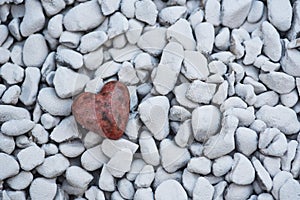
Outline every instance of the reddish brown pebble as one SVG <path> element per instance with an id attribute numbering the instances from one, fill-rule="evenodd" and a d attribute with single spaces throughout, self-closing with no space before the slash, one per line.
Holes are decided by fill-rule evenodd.
<path id="1" fill-rule="evenodd" d="M 128 90 L 126 86 L 122 83 L 118 81 L 111 81 L 104 85 L 102 89 L 99 94 L 95 94 L 87 92 L 80 94 L 74 101 L 72 107 L 72 112 L 77 122 L 85 128 L 91 131 L 99 134 L 110 139 L 118 139 L 122 136 L 127 124 L 129 115 L 130 99 Z"/>

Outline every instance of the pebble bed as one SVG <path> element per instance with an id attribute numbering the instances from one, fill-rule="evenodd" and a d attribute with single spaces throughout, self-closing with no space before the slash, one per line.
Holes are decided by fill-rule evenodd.
<path id="1" fill-rule="evenodd" d="M 299 96 L 300 90 L 300 0 L 112 0 L 0 0 L 0 176 L 0 200 L 66 200 L 70 199 L 83 200 L 125 199 L 144 200 L 212 200 L 300 200 L 300 124 L 299 120 L 300 106 Z M 104 83 L 116 79 L 127 85 L 130 95 L 130 116 L 124 135 L 120 140 L 110 140 L 88 131 L 78 125 L 71 113 L 71 107 L 74 97 L 83 92 L 99 93 Z"/>

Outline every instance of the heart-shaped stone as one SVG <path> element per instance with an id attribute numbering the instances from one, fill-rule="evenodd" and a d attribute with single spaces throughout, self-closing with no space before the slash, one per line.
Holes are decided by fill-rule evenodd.
<path id="1" fill-rule="evenodd" d="M 130 98 L 128 90 L 126 86 L 122 83 L 118 81 L 111 81 L 104 85 L 102 89 L 99 94 L 94 94 L 89 92 L 85 92 L 76 97 L 72 105 L 72 112 L 77 122 L 85 128 L 91 131 L 99 134 L 110 139 L 119 139 L 123 134 L 127 124 L 129 115 L 130 102 Z"/>

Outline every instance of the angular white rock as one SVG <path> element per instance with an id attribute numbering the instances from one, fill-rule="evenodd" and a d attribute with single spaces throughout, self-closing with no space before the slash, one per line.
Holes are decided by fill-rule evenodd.
<path id="1" fill-rule="evenodd" d="M 262 46 L 263 48 L 263 43 L 259 37 L 255 37 L 249 40 L 244 41 L 245 48 L 245 52 L 246 52 L 245 56 L 243 60 L 243 62 L 245 65 L 249 65 L 255 62 L 256 58 L 261 54 Z M 255 1 L 258 2 L 260 1 Z"/>
<path id="2" fill-rule="evenodd" d="M 208 83 L 203 82 L 198 80 L 194 80 L 190 85 L 186 93 L 186 97 L 194 102 L 206 104 L 209 104 L 213 97 L 215 93 L 216 89 L 216 84 Z"/>
<path id="3" fill-rule="evenodd" d="M 282 185 L 279 191 L 279 198 L 283 200 L 295 199 L 299 198 L 300 192 L 300 185 L 298 181 L 294 179 L 289 179 Z"/>
<path id="4" fill-rule="evenodd" d="M 169 133 L 169 127 L 168 114 L 170 106 L 168 98 L 164 96 L 155 96 L 157 97 L 153 97 L 149 98 L 141 103 L 138 108 L 139 113 L 141 119 L 146 126 L 151 132 L 153 135 L 155 139 L 160 140 L 164 139 Z"/>
<path id="5" fill-rule="evenodd" d="M 192 101 L 185 97 L 187 96 L 185 95 L 188 88 L 190 84 L 188 83 L 183 83 L 179 85 L 174 88 L 174 92 L 176 100 L 180 105 L 185 107 L 188 108 L 195 108 L 199 106 L 199 104 Z"/>
<path id="6" fill-rule="evenodd" d="M 99 179 L 98 184 L 100 189 L 106 191 L 113 192 L 115 188 L 115 182 L 114 178 L 110 172 L 108 170 L 106 165 L 103 165 Z"/>
<path id="7" fill-rule="evenodd" d="M 150 0 L 143 0 L 139 1 L 136 1 L 135 4 L 135 15 L 136 19 L 137 19 L 141 21 L 150 24 L 148 25 L 153 25 L 155 24 L 158 12 L 155 3 Z"/>
<path id="8" fill-rule="evenodd" d="M 117 140 L 108 139 L 104 139 L 101 146 L 103 153 L 107 156 L 111 158 L 112 157 L 118 152 L 125 148 L 130 149 L 133 155 L 137 150 L 138 149 L 138 145 L 133 142 L 130 141 L 123 138 L 121 138 Z"/>
<path id="9" fill-rule="evenodd" d="M 101 148 L 101 144 L 96 146 L 88 149 L 82 154 L 81 159 L 81 164 L 83 168 L 89 171 L 93 171 L 98 169 L 103 166 L 103 164 L 107 163 L 108 162 L 108 158 L 103 152 Z"/>
<path id="10" fill-rule="evenodd" d="M 89 173 L 87 172 L 83 169 L 77 166 L 70 166 L 66 171 L 66 179 L 70 185 L 74 186 L 75 187 L 84 188 L 93 180 L 93 176 Z"/>
<path id="11" fill-rule="evenodd" d="M 130 19 L 128 22 L 129 27 L 127 32 L 125 34 L 127 39 L 130 44 L 136 44 L 138 41 L 142 33 L 144 24 L 143 23 L 138 21 L 135 19 Z M 124 15 L 124 12 L 123 13 Z"/>
<path id="12" fill-rule="evenodd" d="M 108 15 L 109 15 L 115 12 L 119 8 L 121 0 L 100 0 L 97 2 L 100 2 L 102 12 L 105 16 Z"/>
<path id="13" fill-rule="evenodd" d="M 186 193 L 182 186 L 181 187 L 180 183 L 174 180 L 167 180 L 163 182 L 156 188 L 155 193 L 155 199 L 158 200 L 169 200 L 178 199 L 187 200 L 188 198 Z"/>
<path id="14" fill-rule="evenodd" d="M 242 153 L 248 156 L 250 156 L 253 152 L 257 150 L 258 141 L 258 137 L 256 132 L 251 129 L 244 127 L 239 127 L 236 131 L 235 135 L 236 143 L 237 150 Z"/>
<path id="15" fill-rule="evenodd" d="M 199 52 L 197 51 L 190 51 L 188 50 L 184 52 L 183 68 L 182 66 L 181 71 L 185 76 L 186 77 L 191 80 L 198 79 L 205 79 L 208 77 L 209 73 L 207 66 L 207 60 L 205 56 Z"/>
<path id="16" fill-rule="evenodd" d="M 20 169 L 18 162 L 16 161 L 14 157 L 1 152 L 0 155 L 0 165 L 1 169 L 6 169 L 0 171 L 0 179 L 3 180 L 7 178 L 11 177 L 19 173 L 19 169 Z"/>
<path id="17" fill-rule="evenodd" d="M 95 70 L 102 64 L 103 60 L 103 48 L 100 48 L 94 51 L 84 55 L 83 58 L 84 65 L 87 69 L 91 70 Z"/>
<path id="18" fill-rule="evenodd" d="M 280 61 L 281 66 L 283 71 L 288 74 L 292 76 L 299 76 L 300 74 L 299 66 L 300 61 L 299 56 L 300 54 L 298 50 L 296 49 L 286 49 L 284 53 L 284 55 Z"/>
<path id="19" fill-rule="evenodd" d="M 55 182 L 55 179 L 37 178 L 35 178 L 32 182 L 29 189 L 29 193 L 32 200 L 40 200 L 38 199 L 50 200 L 54 198 L 56 194 L 57 188 L 57 186 Z"/>
<path id="20" fill-rule="evenodd" d="M 95 186 L 91 186 L 85 193 L 85 197 L 88 199 L 94 199 L 101 200 L 105 200 L 105 198 L 104 194 L 100 189 Z"/>
<path id="21" fill-rule="evenodd" d="M 112 158 L 108 161 L 107 165 L 106 165 L 108 170 L 114 177 L 119 178 L 123 176 L 124 174 L 130 170 L 131 162 L 132 164 L 133 154 L 131 150 L 127 148 L 125 148 L 115 153 Z M 119 164 L 122 163 L 122 165 Z"/>
<path id="22" fill-rule="evenodd" d="M 159 12 L 159 21 L 164 24 L 174 24 L 178 19 L 183 18 L 186 13 L 187 9 L 186 7 L 182 6 L 172 6 L 164 8 Z"/>
<path id="23" fill-rule="evenodd" d="M 38 173 L 47 178 L 55 178 L 58 176 L 62 175 L 65 171 L 70 165 L 70 163 L 68 159 L 61 154 L 59 152 L 58 154 L 54 154 L 56 155 L 46 157 L 43 163 L 39 166 L 36 169 Z"/>
<path id="24" fill-rule="evenodd" d="M 134 183 L 136 187 L 141 188 L 141 187 L 145 188 L 150 187 L 154 179 L 155 175 L 154 169 L 152 165 L 145 165 L 140 172 L 136 178 Z"/>
<path id="25" fill-rule="evenodd" d="M 284 155 L 287 150 L 287 140 L 284 134 L 280 132 L 277 128 L 266 128 L 261 134 L 260 132 L 259 144 L 258 146 L 260 150 L 260 152 L 266 155 L 272 156 L 276 156 L 280 157 Z"/>
<path id="26" fill-rule="evenodd" d="M 78 47 L 82 33 L 79 32 L 65 31 L 60 35 L 59 42 L 60 43 L 69 48 L 74 48 Z M 62 48 L 60 50 L 64 49 L 66 48 Z"/>
<path id="27" fill-rule="evenodd" d="M 272 187 L 272 180 L 269 174 L 258 159 L 254 157 L 252 157 L 252 163 L 256 172 L 257 175 L 256 175 L 262 188 L 263 189 L 269 192 L 271 192 L 270 191 Z"/>
<path id="28" fill-rule="evenodd" d="M 213 46 L 215 39 L 215 31 L 213 25 L 207 22 L 202 22 L 204 23 L 199 23 L 195 28 L 195 33 L 197 44 L 197 50 L 204 53 L 211 53 L 213 48 Z"/>
<path id="29" fill-rule="evenodd" d="M 31 146 L 30 146 L 20 151 L 17 155 L 18 160 L 20 164 L 21 168 L 27 171 L 34 169 L 34 168 L 43 163 L 45 158 L 45 154 L 44 150 L 35 145 Z"/>
<path id="30" fill-rule="evenodd" d="M 128 21 L 126 17 L 121 13 L 119 12 L 115 12 L 109 19 L 109 21 L 107 33 L 109 39 L 113 38 L 127 31 L 129 27 Z"/>

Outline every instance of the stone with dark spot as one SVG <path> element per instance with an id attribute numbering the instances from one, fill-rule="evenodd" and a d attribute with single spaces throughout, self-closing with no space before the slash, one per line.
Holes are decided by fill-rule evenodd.
<path id="1" fill-rule="evenodd" d="M 95 94 L 88 92 L 83 93 L 78 96 L 74 101 L 72 107 L 72 112 L 77 122 L 85 128 L 91 131 L 99 134 L 110 139 L 118 139 L 122 136 L 127 124 L 129 113 L 130 99 L 128 90 L 126 86 L 122 83 L 118 81 L 111 81 L 104 85 L 99 94 Z"/>

